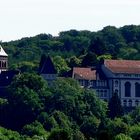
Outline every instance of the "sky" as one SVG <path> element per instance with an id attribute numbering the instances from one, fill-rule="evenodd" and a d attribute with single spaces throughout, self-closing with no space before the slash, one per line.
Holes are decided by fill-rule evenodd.
<path id="1" fill-rule="evenodd" d="M 58 35 L 62 31 L 66 31 L 71 29 L 97 31 L 103 29 L 103 27 L 110 25 L 112 26 L 121 27 L 125 25 L 129 25 L 133 24 L 136 25 L 140 25 L 140 0 L 0 0 L 0 39 L 2 42 L 7 41 L 21 39 L 19 38 L 34 36 L 41 33 L 51 34 L 54 36 Z"/>

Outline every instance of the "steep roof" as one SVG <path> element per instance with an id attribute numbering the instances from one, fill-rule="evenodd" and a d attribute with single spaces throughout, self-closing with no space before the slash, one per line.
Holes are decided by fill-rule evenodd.
<path id="1" fill-rule="evenodd" d="M 73 76 L 75 79 L 79 79 L 92 80 L 96 80 L 96 70 L 92 70 L 92 68 L 86 68 L 74 67 L 73 70 Z"/>
<path id="2" fill-rule="evenodd" d="M 4 50 L 0 44 L 0 56 L 8 56 L 6 52 Z"/>
<path id="3" fill-rule="evenodd" d="M 111 71 L 114 73 L 125 73 L 130 74 L 128 73 L 133 74 L 140 74 L 140 61 L 138 60 L 104 60 L 104 63 L 105 67 L 106 67 Z"/>
<path id="4" fill-rule="evenodd" d="M 50 57 L 49 56 L 45 58 L 44 57 L 44 61 L 43 59 L 41 63 L 43 64 L 41 64 L 39 69 L 40 69 L 39 73 L 42 74 L 56 74 L 57 72 L 52 61 Z"/>

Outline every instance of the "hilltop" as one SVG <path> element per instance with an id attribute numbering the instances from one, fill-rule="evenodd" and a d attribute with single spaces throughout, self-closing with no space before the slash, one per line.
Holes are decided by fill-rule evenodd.
<path id="1" fill-rule="evenodd" d="M 116 59 L 127 59 L 136 60 L 140 59 L 140 26 L 132 25 L 126 25 L 126 26 L 118 28 L 111 26 L 104 27 L 102 30 L 95 32 L 88 31 L 86 30 L 82 31 L 72 30 L 62 32 L 61 31 L 57 37 L 50 34 L 40 34 L 33 37 L 26 37 L 19 40 L 12 41 L 8 42 L 3 42 L 2 45 L 6 51 L 9 55 L 9 65 L 11 69 L 13 69 L 25 66 L 34 70 L 37 68 L 42 54 L 50 55 L 53 59 L 55 64 L 59 64 L 56 62 L 62 62 L 61 67 L 63 67 L 62 71 L 59 67 L 61 66 L 55 66 L 57 67 L 60 72 L 68 70 L 71 67 L 75 66 L 95 65 L 101 58 Z M 89 56 L 94 57 L 89 60 Z M 85 65 L 85 59 L 88 60 Z M 93 61 L 94 58 L 94 63 Z"/>

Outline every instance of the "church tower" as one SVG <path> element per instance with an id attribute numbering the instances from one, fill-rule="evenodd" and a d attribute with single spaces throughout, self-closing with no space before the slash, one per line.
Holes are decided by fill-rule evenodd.
<path id="1" fill-rule="evenodd" d="M 0 73 L 3 71 L 7 71 L 8 69 L 8 56 L 6 52 L 4 50 L 0 44 Z"/>

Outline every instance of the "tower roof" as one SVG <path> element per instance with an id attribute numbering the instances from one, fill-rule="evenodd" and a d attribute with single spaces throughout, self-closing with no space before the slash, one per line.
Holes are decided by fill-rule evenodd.
<path id="1" fill-rule="evenodd" d="M 50 57 L 48 55 L 47 59 L 45 56 L 41 61 L 42 61 L 40 65 L 39 72 L 39 73 L 44 74 L 56 74 L 57 72 L 52 61 Z"/>
<path id="2" fill-rule="evenodd" d="M 8 56 L 6 52 L 4 50 L 0 44 L 0 56 Z"/>

